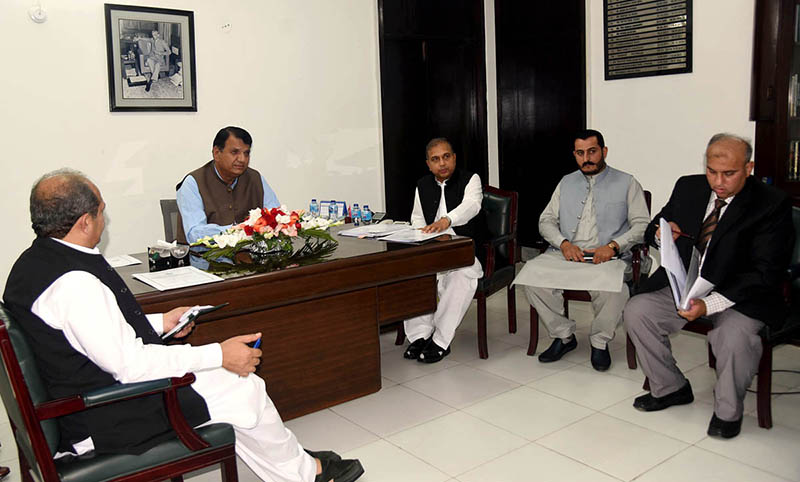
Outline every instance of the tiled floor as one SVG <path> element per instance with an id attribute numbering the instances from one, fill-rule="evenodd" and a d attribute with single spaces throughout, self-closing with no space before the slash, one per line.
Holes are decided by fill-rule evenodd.
<path id="1" fill-rule="evenodd" d="M 578 320 L 579 348 L 559 362 L 545 365 L 526 355 L 529 330 L 528 304 L 518 295 L 518 334 L 507 334 L 505 296 L 501 293 L 489 300 L 489 359 L 478 359 L 475 329 L 475 306 L 469 311 L 453 343 L 453 353 L 442 362 L 428 365 L 402 359 L 402 348 L 393 345 L 394 333 L 381 336 L 383 389 L 375 394 L 287 422 L 303 444 L 312 449 L 332 449 L 347 457 L 360 458 L 366 470 L 363 482 L 448 482 L 597 481 L 631 480 L 652 481 L 712 480 L 729 481 L 800 480 L 800 395 L 782 395 L 773 397 L 773 429 L 759 429 L 755 415 L 755 396 L 748 395 L 742 434 L 729 442 L 708 438 L 705 433 L 712 411 L 711 401 L 714 373 L 707 366 L 704 338 L 682 333 L 671 339 L 679 364 L 690 379 L 696 396 L 695 403 L 655 413 L 640 413 L 631 407 L 633 398 L 641 393 L 642 371 L 627 369 L 624 357 L 624 333 L 619 332 L 611 346 L 613 365 L 607 373 L 594 372 L 589 361 L 588 326 L 590 305 L 581 303 L 571 305 L 571 312 Z M 0 427 L 0 465 L 14 465 L 13 481 L 20 480 L 7 422 Z M 775 350 L 774 369 L 800 369 L 800 348 L 788 346 Z M 775 373 L 773 391 L 800 390 L 800 375 Z M 194 482 L 219 481 L 219 470 L 208 470 L 186 479 Z M 244 464 L 239 464 L 240 481 L 257 480 Z M 539 342 L 539 352 L 549 345 L 546 336 Z"/>

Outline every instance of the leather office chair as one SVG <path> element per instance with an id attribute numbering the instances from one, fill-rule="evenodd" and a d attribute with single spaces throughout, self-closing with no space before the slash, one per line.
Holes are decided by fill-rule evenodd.
<path id="1" fill-rule="evenodd" d="M 165 242 L 172 242 L 176 240 L 178 216 L 178 207 L 175 199 L 161 199 L 160 204 L 162 213 L 165 237 Z"/>
<path id="2" fill-rule="evenodd" d="M 631 248 L 632 256 L 631 262 L 632 268 L 632 283 L 635 287 L 641 280 L 642 260 L 648 256 L 648 246 L 644 243 Z M 530 337 L 527 355 L 531 356 L 535 355 L 538 345 L 539 329 L 538 314 L 532 304 L 530 307 Z M 591 297 L 588 291 L 582 290 L 564 290 L 563 294 L 564 304 L 564 316 L 569 318 L 569 301 L 576 301 L 591 302 Z M 651 211 L 651 205 L 652 195 L 650 191 L 645 190 L 643 191 L 648 213 Z M 628 337 L 627 342 L 630 347 L 632 347 L 632 341 Z M 629 354 L 628 359 L 629 368 L 631 365 L 631 359 Z M 635 369 L 635 354 L 633 360 Z"/>
<path id="3" fill-rule="evenodd" d="M 235 435 L 229 424 L 213 424 L 194 430 L 189 426 L 179 408 L 176 391 L 178 387 L 189 385 L 195 380 L 193 373 L 183 377 L 128 384 L 117 384 L 85 394 L 51 401 L 38 371 L 33 353 L 25 335 L 9 312 L 0 303 L 0 355 L 4 369 L 0 371 L 0 394 L 9 417 L 19 453 L 20 472 L 23 481 L 30 482 L 37 480 L 46 482 L 63 481 L 144 481 L 163 480 L 182 481 L 182 474 L 218 463 L 222 463 L 222 481 L 236 482 L 238 478 L 234 448 Z M 155 393 L 163 393 L 168 416 L 177 436 L 158 445 L 140 455 L 116 455 L 89 453 L 83 456 L 52 459 L 59 442 L 60 433 L 56 418 L 86 409 Z"/>
<path id="4" fill-rule="evenodd" d="M 483 359 L 488 358 L 486 298 L 506 286 L 507 293 L 509 333 L 516 333 L 516 307 L 515 288 L 512 284 L 516 274 L 515 267 L 518 257 L 517 252 L 518 192 L 507 191 L 486 185 L 483 189 L 482 211 L 485 215 L 489 240 L 483 243 L 482 251 L 485 255 L 485 260 L 482 260 L 484 275 L 478 282 L 474 298 L 478 300 L 478 313 L 477 328 L 479 357 Z M 402 321 L 399 326 L 395 345 L 402 345 L 406 339 Z"/>
<path id="5" fill-rule="evenodd" d="M 791 342 L 795 342 L 800 334 L 800 208 L 792 207 L 792 214 L 796 237 L 789 272 L 784 287 L 784 297 L 789 306 L 789 313 L 781 328 L 775 329 L 765 326 L 759 333 L 762 343 L 762 354 L 759 364 L 757 376 L 757 388 L 756 393 L 758 422 L 760 427 L 768 429 L 772 427 L 771 406 L 772 353 L 774 347 Z M 683 330 L 706 336 L 713 327 L 711 320 L 703 318 L 684 324 Z M 636 349 L 628 336 L 626 349 L 629 362 L 629 368 L 636 369 Z M 707 344 L 709 363 L 709 368 L 715 368 L 716 362 L 711 346 Z M 649 380 L 646 378 L 642 389 L 649 390 Z"/>

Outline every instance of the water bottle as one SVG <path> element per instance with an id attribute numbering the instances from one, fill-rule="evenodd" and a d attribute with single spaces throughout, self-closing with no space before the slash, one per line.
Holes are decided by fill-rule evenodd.
<path id="1" fill-rule="evenodd" d="M 352 208 L 351 215 L 354 226 L 359 226 L 361 223 L 361 213 L 359 209 L 359 205 L 355 202 L 352 206 Z"/>
<path id="2" fill-rule="evenodd" d="M 328 220 L 332 221 L 337 221 L 338 219 L 338 207 L 335 200 L 331 200 L 329 204 Z"/>
<path id="3" fill-rule="evenodd" d="M 319 205 L 316 199 L 312 198 L 310 205 L 309 211 L 312 217 L 318 217 L 319 215 Z"/>
<path id="4" fill-rule="evenodd" d="M 364 204 L 363 208 L 362 217 L 364 224 L 371 224 L 372 220 L 372 213 L 369 208 L 368 204 Z"/>

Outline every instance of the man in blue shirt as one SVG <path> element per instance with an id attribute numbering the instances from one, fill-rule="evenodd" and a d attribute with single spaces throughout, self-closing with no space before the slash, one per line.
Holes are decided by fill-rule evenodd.
<path id="1" fill-rule="evenodd" d="M 258 207 L 270 209 L 281 206 L 277 196 L 260 173 L 249 167 L 252 138 L 246 130 L 238 127 L 228 126 L 219 131 L 214 140 L 212 150 L 213 159 L 201 167 L 189 173 L 176 187 L 177 192 L 176 197 L 179 210 L 177 239 L 179 243 L 191 244 L 204 237 L 217 234 L 233 225 L 244 221 L 250 210 Z"/>

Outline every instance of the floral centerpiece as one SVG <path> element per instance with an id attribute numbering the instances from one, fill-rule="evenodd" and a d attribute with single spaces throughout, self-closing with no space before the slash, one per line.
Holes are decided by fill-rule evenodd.
<path id="1" fill-rule="evenodd" d="M 191 245 L 209 248 L 199 255 L 208 260 L 212 271 L 240 271 L 242 266 L 254 271 L 267 271 L 294 265 L 300 265 L 318 261 L 330 255 L 338 244 L 328 231 L 328 227 L 342 223 L 316 217 L 312 217 L 303 210 L 290 211 L 285 206 L 269 209 L 257 208 L 250 211 L 246 220 L 227 229 L 219 234 L 202 238 Z M 303 244 L 298 250 L 293 247 L 301 241 Z"/>

